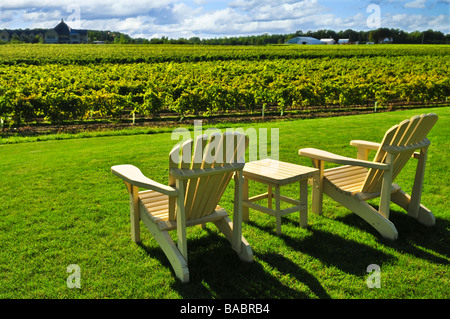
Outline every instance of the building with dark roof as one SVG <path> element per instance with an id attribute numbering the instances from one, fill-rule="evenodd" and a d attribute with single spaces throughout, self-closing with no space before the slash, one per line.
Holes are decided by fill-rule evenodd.
<path id="1" fill-rule="evenodd" d="M 17 39 L 17 40 L 30 43 L 37 42 L 52 44 L 73 44 L 88 43 L 88 31 L 81 29 L 72 29 L 61 19 L 60 23 L 52 29 L 42 29 L 24 30 L 20 29 L 16 30 L 11 30 L 5 29 L 0 31 L 0 41 L 5 42 L 9 42 L 13 39 Z"/>

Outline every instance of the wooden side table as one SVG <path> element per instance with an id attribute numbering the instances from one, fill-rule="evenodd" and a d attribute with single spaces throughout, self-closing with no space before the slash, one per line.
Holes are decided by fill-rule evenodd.
<path id="1" fill-rule="evenodd" d="M 300 227 L 307 227 L 307 216 L 308 178 L 318 179 L 319 171 L 318 169 L 303 166 L 269 159 L 265 159 L 246 163 L 243 171 L 244 180 L 243 195 L 243 221 L 249 221 L 249 207 L 276 217 L 277 230 L 277 234 L 281 234 L 281 216 L 296 212 L 300 213 Z M 280 194 L 280 186 L 294 183 L 299 181 L 300 191 L 300 199 L 298 200 L 287 197 Z M 249 179 L 267 185 L 269 192 L 249 198 L 248 185 Z M 268 198 L 268 207 L 262 206 L 253 202 Z M 281 200 L 295 206 L 281 210 Z M 272 209 L 272 198 L 275 198 L 275 209 Z M 275 193 L 272 192 L 274 187 Z"/>

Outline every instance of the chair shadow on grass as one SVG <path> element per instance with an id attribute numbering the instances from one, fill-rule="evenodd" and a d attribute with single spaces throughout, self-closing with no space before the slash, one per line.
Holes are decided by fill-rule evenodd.
<path id="1" fill-rule="evenodd" d="M 285 299 L 299 299 L 310 298 L 310 296 L 302 292 L 286 286 L 279 279 L 268 273 L 256 259 L 262 260 L 283 274 L 289 274 L 307 286 L 319 298 L 329 298 L 329 296 L 316 278 L 306 270 L 283 256 L 274 253 L 262 254 L 258 253 L 257 249 L 253 249 L 255 260 L 250 263 L 241 261 L 226 239 L 214 231 L 206 228 L 207 235 L 200 238 L 188 239 L 188 262 L 190 274 L 190 283 L 184 284 L 177 279 L 172 286 L 183 298 L 188 299 Z M 174 276 L 173 270 L 167 258 L 159 247 L 150 248 L 142 244 L 139 244 L 151 258 L 155 258 Z"/>
<path id="2" fill-rule="evenodd" d="M 231 248 L 230 244 L 225 238 L 212 228 L 207 228 L 204 235 L 199 238 L 188 238 L 188 250 L 190 281 L 187 285 L 177 280 L 171 286 L 185 299 L 207 299 L 211 298 L 224 299 L 298 299 L 315 297 L 323 299 L 331 298 L 314 273 L 309 272 L 305 267 L 274 251 L 262 253 L 258 249 L 258 245 L 252 245 L 255 260 L 251 263 L 243 262 Z M 368 246 L 340 236 L 319 230 L 310 228 L 311 235 L 304 238 L 297 238 L 282 234 L 278 236 L 271 225 L 263 225 L 250 221 L 248 226 L 258 228 L 272 236 L 280 237 L 294 252 L 301 254 L 306 254 L 317 259 L 327 267 L 335 267 L 346 273 L 364 277 L 367 273 L 367 266 L 371 264 L 382 264 L 396 258 L 391 255 L 387 254 Z M 166 269 L 174 276 L 171 265 L 162 251 L 159 247 L 149 248 L 141 244 L 142 248 L 153 258 L 157 258 Z M 310 294 L 298 290 L 285 285 L 279 278 L 287 275 L 309 288 Z M 262 264 L 267 264 L 277 275 L 272 275 Z M 284 223 L 294 222 L 284 219 Z"/>
<path id="3" fill-rule="evenodd" d="M 231 247 L 229 242 L 209 225 L 205 232 L 200 238 L 188 238 L 188 252 L 190 276 L 190 281 L 187 285 L 175 280 L 172 286 L 183 298 L 190 299 L 293 299 L 311 298 L 310 295 L 287 286 L 280 281 L 279 276 L 288 275 L 304 285 L 319 299 L 331 298 L 316 276 L 300 265 L 293 262 L 281 254 L 274 252 L 260 253 L 257 245 L 252 245 L 255 260 L 251 263 L 241 261 Z M 293 251 L 311 256 L 317 259 L 327 267 L 335 267 L 346 273 L 358 276 L 367 275 L 367 266 L 371 264 L 381 264 L 396 261 L 396 257 L 364 244 L 345 238 L 345 234 L 334 234 L 311 227 L 308 230 L 310 235 L 300 238 L 286 234 L 276 235 L 274 225 L 263 225 L 250 221 L 248 225 L 259 229 L 271 235 L 280 237 Z M 353 212 L 333 220 L 375 235 L 382 244 L 433 262 L 447 264 L 449 260 L 416 247 L 419 246 L 448 257 L 448 233 L 449 221 L 437 217 L 435 226 L 427 227 L 419 223 L 402 211 L 391 208 L 391 218 L 399 232 L 399 238 L 395 241 L 385 240 L 366 222 Z M 140 244 L 150 257 L 158 259 L 163 267 L 174 277 L 174 273 L 168 260 L 159 247 L 150 247 Z M 276 277 L 267 271 L 261 263 L 265 263 L 278 273 Z M 293 227 L 298 227 L 298 223 L 285 217 L 281 223 L 292 223 Z"/>
<path id="4" fill-rule="evenodd" d="M 416 256 L 418 258 L 425 259 L 435 263 L 448 264 L 450 256 L 450 244 L 448 230 L 450 226 L 450 221 L 437 217 L 435 225 L 430 227 L 420 223 L 415 219 L 411 217 L 402 209 L 391 205 L 390 215 L 390 219 L 396 227 L 399 234 L 398 239 L 394 241 L 383 239 L 379 233 L 360 217 L 353 213 L 350 213 L 344 217 L 336 218 L 335 220 L 359 229 L 363 231 L 368 232 L 379 238 L 382 243 L 397 250 Z M 425 249 L 429 250 L 443 256 L 441 257 L 426 251 Z M 373 205 L 374 209 L 378 209 L 378 205 Z M 418 246 L 423 248 L 422 250 Z"/>
<path id="5" fill-rule="evenodd" d="M 318 259 L 327 266 L 332 266 L 337 268 L 346 273 L 359 276 L 367 275 L 367 267 L 372 264 L 382 264 L 396 259 L 396 257 L 385 253 L 371 247 L 352 240 L 345 239 L 345 234 L 337 235 L 310 227 L 307 228 L 312 235 L 300 239 L 283 233 L 277 236 L 281 237 L 285 243 L 295 251 L 299 253 L 303 253 Z M 298 223 L 286 218 L 282 220 L 282 224 L 292 223 L 292 227 L 299 227 Z M 255 226 L 269 232 L 273 232 L 276 235 L 273 228 L 269 227 L 263 227 L 252 222 L 251 223 Z"/>

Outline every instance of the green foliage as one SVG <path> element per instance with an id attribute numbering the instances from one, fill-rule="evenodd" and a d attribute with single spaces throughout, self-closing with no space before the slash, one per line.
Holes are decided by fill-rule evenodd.
<path id="1" fill-rule="evenodd" d="M 448 76 L 450 50 L 445 46 L 386 45 L 374 46 L 295 46 L 247 47 L 151 45 L 79 46 L 51 45 L 9 45 L 0 47 L 0 116 L 16 123 L 32 121 L 36 118 L 45 118 L 55 123 L 71 120 L 81 120 L 93 115 L 117 120 L 125 114 L 137 113 L 148 116 L 157 116 L 162 112 L 175 112 L 181 116 L 189 114 L 211 115 L 233 111 L 252 112 L 263 105 L 276 106 L 282 112 L 290 108 L 365 105 L 377 102 L 381 105 L 394 101 L 427 103 L 446 100 L 450 93 L 450 80 Z"/>

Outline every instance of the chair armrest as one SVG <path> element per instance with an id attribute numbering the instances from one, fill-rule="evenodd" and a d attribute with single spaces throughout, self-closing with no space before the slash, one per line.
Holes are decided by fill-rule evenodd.
<path id="1" fill-rule="evenodd" d="M 351 158 L 338 155 L 325 151 L 312 148 L 299 149 L 298 154 L 301 156 L 308 157 L 312 159 L 320 160 L 333 163 L 345 165 L 361 166 L 362 167 L 378 169 L 386 170 L 390 168 L 389 164 L 368 161 L 356 159 Z"/>
<path id="2" fill-rule="evenodd" d="M 111 167 L 111 170 L 113 174 L 121 178 L 126 182 L 134 186 L 140 187 L 156 191 L 169 196 L 178 196 L 178 190 L 172 187 L 165 185 L 161 184 L 150 179 L 143 175 L 141 171 L 136 167 L 132 165 L 119 165 Z"/>
<path id="3" fill-rule="evenodd" d="M 378 150 L 381 146 L 381 144 L 379 143 L 372 142 L 361 140 L 352 140 L 350 143 L 351 146 L 354 146 L 358 148 L 362 148 L 372 150 Z"/>

